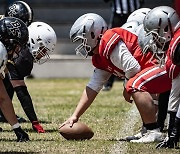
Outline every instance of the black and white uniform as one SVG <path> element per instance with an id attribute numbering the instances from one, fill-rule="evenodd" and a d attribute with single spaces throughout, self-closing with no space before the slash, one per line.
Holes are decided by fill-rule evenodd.
<path id="1" fill-rule="evenodd" d="M 28 46 L 25 46 L 21 51 L 18 56 L 19 57 L 17 57 L 10 61 L 11 60 L 8 60 L 7 67 L 9 72 L 9 76 L 11 80 L 24 80 L 24 76 L 25 77 L 31 74 L 31 72 L 33 68 L 33 57 L 31 53 L 30 54 Z"/>

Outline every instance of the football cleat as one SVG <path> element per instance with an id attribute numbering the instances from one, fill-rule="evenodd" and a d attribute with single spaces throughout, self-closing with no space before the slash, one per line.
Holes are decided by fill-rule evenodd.
<path id="1" fill-rule="evenodd" d="M 124 139 L 129 142 L 129 141 L 133 140 L 137 140 L 144 136 L 145 133 L 147 133 L 147 130 L 143 125 L 140 131 L 140 132 L 135 135 L 131 136 L 128 136 Z"/>
<path id="2" fill-rule="evenodd" d="M 179 149 L 178 142 L 172 138 L 167 136 L 163 141 L 158 144 L 157 143 L 156 149 L 164 148 L 168 149 L 166 148 L 172 148 Z"/>
<path id="3" fill-rule="evenodd" d="M 165 141 L 163 141 L 156 146 L 157 149 L 162 148 L 172 148 L 179 149 L 178 142 L 179 144 L 180 134 L 180 130 L 179 125 L 180 127 L 179 122 L 180 122 L 178 117 L 177 119 L 176 117 L 175 121 L 175 125 L 171 132 L 169 134 L 164 140 Z"/>
<path id="4" fill-rule="evenodd" d="M 147 130 L 147 133 L 143 134 L 143 137 L 139 138 L 141 139 L 136 140 L 132 140 L 129 142 L 138 143 L 148 143 L 155 142 L 159 142 L 163 140 L 162 135 L 162 134 L 159 129 L 156 129 L 152 130 Z"/>

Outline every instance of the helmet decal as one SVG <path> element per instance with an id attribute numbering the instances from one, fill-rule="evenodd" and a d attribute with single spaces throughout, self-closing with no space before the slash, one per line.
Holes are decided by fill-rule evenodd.
<path id="1" fill-rule="evenodd" d="M 16 7 L 17 9 L 17 5 L 15 4 L 13 4 L 13 5 L 9 7 L 9 11 L 8 14 L 11 18 L 12 17 L 17 14 Z"/>
<path id="2" fill-rule="evenodd" d="M 20 29 L 21 25 L 16 19 L 14 22 L 10 22 L 11 27 L 8 27 L 10 32 L 13 33 L 11 34 L 20 38 L 21 37 L 21 33 Z"/>

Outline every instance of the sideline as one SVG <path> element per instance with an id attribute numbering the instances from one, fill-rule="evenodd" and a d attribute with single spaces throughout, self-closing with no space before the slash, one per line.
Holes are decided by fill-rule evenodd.
<path id="1" fill-rule="evenodd" d="M 133 103 L 133 106 L 131 108 L 126 114 L 124 118 L 124 122 L 123 125 L 120 130 L 118 136 L 117 134 L 117 138 L 116 136 L 118 142 L 117 143 L 113 145 L 112 149 L 110 151 L 111 154 L 123 154 L 127 153 L 127 147 L 128 143 L 123 141 L 118 141 L 118 139 L 123 138 L 126 136 L 129 136 L 134 134 L 134 128 L 135 124 L 139 121 L 140 116 L 138 111 L 135 105 L 135 103 Z"/>

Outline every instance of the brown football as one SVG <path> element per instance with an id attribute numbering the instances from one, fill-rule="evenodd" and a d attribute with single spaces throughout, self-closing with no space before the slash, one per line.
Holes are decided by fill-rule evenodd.
<path id="1" fill-rule="evenodd" d="M 92 138 L 94 134 L 94 133 L 91 128 L 90 128 L 85 124 L 81 122 L 79 122 L 79 121 L 75 123 L 74 122 L 73 127 L 69 127 L 71 126 L 68 124 L 65 125 L 59 129 L 59 132 L 65 139 L 70 140 L 86 140 L 86 139 L 88 140 Z"/>

